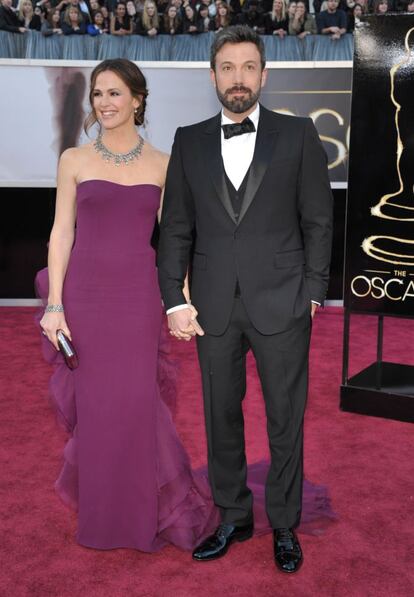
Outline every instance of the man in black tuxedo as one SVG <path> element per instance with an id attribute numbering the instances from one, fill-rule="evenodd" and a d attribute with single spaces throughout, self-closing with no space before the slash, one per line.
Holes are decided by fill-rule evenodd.
<path id="1" fill-rule="evenodd" d="M 244 445 L 244 424 L 241 404 L 245 393 L 245 354 L 250 347 L 256 360 L 266 406 L 271 462 L 266 488 L 267 513 L 274 532 L 275 560 L 281 570 L 295 573 L 302 561 L 302 552 L 294 530 L 300 520 L 302 485 L 302 429 L 307 390 L 308 356 L 311 322 L 317 303 L 322 303 L 327 291 L 332 229 L 332 200 L 324 150 L 311 120 L 272 113 L 258 103 L 260 91 L 266 80 L 264 49 L 261 37 L 247 27 L 234 26 L 217 33 L 211 52 L 211 77 L 223 110 L 207 121 L 177 130 L 167 175 L 158 257 L 159 281 L 172 335 L 187 340 L 196 334 L 202 376 L 208 446 L 209 477 L 214 499 L 222 514 L 222 525 L 192 553 L 195 560 L 208 560 L 224 555 L 232 542 L 250 538 L 253 530 L 252 495 L 246 483 L 247 470 Z M 183 283 L 190 265 L 192 266 L 191 305 L 187 304 L 183 294 Z"/>

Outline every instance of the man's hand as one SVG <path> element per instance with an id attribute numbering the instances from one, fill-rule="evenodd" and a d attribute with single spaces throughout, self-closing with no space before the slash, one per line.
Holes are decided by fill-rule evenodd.
<path id="1" fill-rule="evenodd" d="M 197 318 L 198 313 L 193 306 L 189 305 L 187 308 L 176 311 L 168 315 L 168 325 L 170 330 L 170 334 L 180 340 L 183 339 L 187 341 L 191 340 L 191 338 L 197 334 L 201 336 L 204 335 L 204 331 L 198 323 L 196 318 Z"/>
<path id="2" fill-rule="evenodd" d="M 315 313 L 318 306 L 316 303 L 312 302 L 311 305 L 311 317 L 313 318 Z"/>

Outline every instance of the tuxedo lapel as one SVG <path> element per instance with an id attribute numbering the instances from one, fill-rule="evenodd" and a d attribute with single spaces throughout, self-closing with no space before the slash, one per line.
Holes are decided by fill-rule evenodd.
<path id="1" fill-rule="evenodd" d="M 277 138 L 277 126 L 271 112 L 261 106 L 257 135 L 254 154 L 250 169 L 243 202 L 238 221 L 239 225 L 254 199 L 271 160 L 275 149 Z"/>
<path id="2" fill-rule="evenodd" d="M 216 117 L 212 118 L 208 123 L 205 129 L 204 153 L 206 157 L 205 161 L 208 166 L 209 173 L 218 196 L 228 214 L 234 223 L 237 224 L 226 182 L 221 151 L 221 112 Z"/>

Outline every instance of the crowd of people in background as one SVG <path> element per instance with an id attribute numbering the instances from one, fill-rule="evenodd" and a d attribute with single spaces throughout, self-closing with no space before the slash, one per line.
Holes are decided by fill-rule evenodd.
<path id="1" fill-rule="evenodd" d="M 229 25 L 244 24 L 264 35 L 275 35 L 282 39 L 289 35 L 303 39 L 306 35 L 321 34 L 336 39 L 360 26 L 363 15 L 370 13 L 383 14 L 390 12 L 401 12 L 414 13 L 414 0 L 326 0 L 225 0 L 41 0 L 0 0 L 0 30 L 21 33 L 31 30 L 41 31 L 45 36 L 60 35 L 86 35 L 97 36 L 103 34 L 121 36 L 137 34 L 147 36 L 187 34 L 192 35 L 212 31 L 219 31 Z"/>

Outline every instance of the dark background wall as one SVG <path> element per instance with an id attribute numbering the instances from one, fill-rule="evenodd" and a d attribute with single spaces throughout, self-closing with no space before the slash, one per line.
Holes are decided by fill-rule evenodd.
<path id="1" fill-rule="evenodd" d="M 47 244 L 53 220 L 56 189 L 32 188 L 1 188 L 2 216 L 0 222 L 0 299 L 13 298 L 35 298 L 33 283 L 36 272 L 46 266 L 47 260 Z M 346 190 L 334 190 L 334 239 L 330 286 L 328 294 L 328 300 L 342 299 L 343 257 Z"/>

